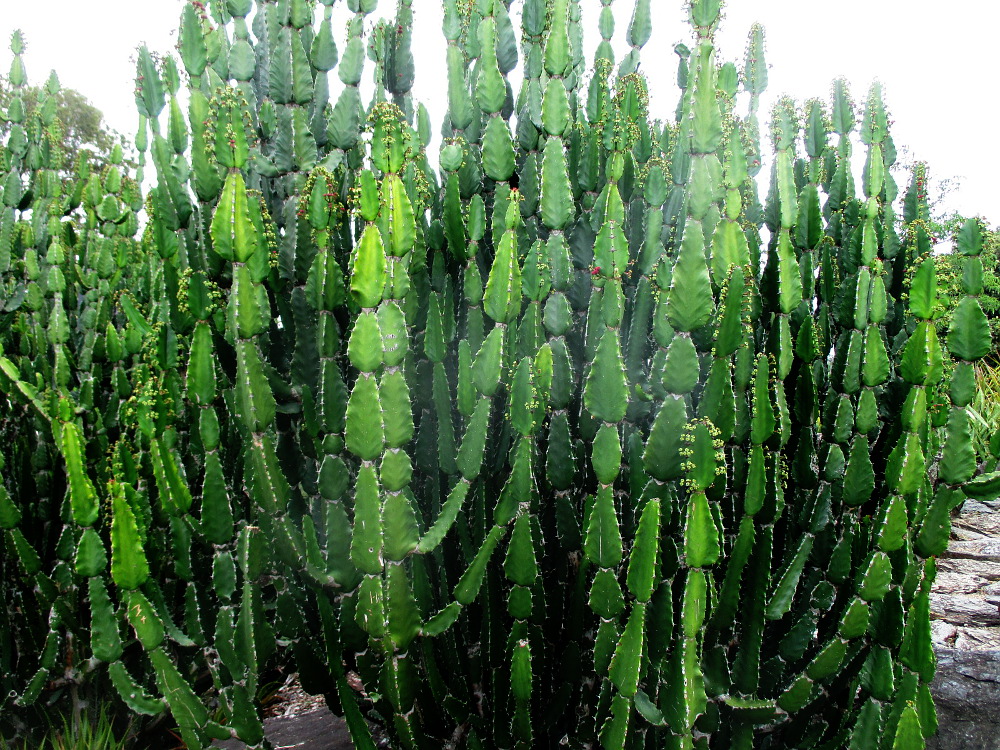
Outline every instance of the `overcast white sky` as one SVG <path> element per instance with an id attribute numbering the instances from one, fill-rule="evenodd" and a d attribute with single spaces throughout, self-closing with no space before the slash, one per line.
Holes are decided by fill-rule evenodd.
<path id="1" fill-rule="evenodd" d="M 767 58 L 771 67 L 768 97 L 788 94 L 800 100 L 815 96 L 826 98 L 833 77 L 846 76 L 856 100 L 862 101 L 874 77 L 883 81 L 897 145 L 907 149 L 911 158 L 926 160 L 937 178 L 959 178 L 959 186 L 946 198 L 946 208 L 985 216 L 992 225 L 1000 224 L 1000 118 L 996 81 L 1000 65 L 997 37 L 1000 26 L 1000 3 L 989 0 L 842 0 L 834 4 L 812 0 L 730 0 L 718 39 L 721 58 L 742 61 L 748 31 L 754 20 L 763 23 L 767 32 Z M 0 0 L 5 7 L 0 16 L 0 38 L 7 39 L 16 27 L 27 36 L 26 66 L 32 82 L 42 82 L 54 67 L 64 85 L 77 89 L 103 111 L 110 126 L 130 135 L 138 123 L 132 96 L 134 71 L 130 60 L 141 41 L 161 53 L 172 49 L 182 0 L 34 0 L 27 2 Z M 665 84 L 652 92 L 654 113 L 669 114 L 676 103 L 674 43 L 688 40 L 681 0 L 654 0 L 653 38 L 643 52 L 643 70 Z M 413 0 L 415 15 L 416 95 L 434 111 L 442 98 L 444 47 L 440 30 L 440 0 Z M 632 0 L 616 0 L 617 40 L 622 39 L 631 14 Z M 582 0 L 586 29 L 595 31 L 599 0 Z M 0 48 L 0 69 L 7 70 L 10 54 Z M 394 12 L 395 0 L 381 0 L 383 13 Z"/>

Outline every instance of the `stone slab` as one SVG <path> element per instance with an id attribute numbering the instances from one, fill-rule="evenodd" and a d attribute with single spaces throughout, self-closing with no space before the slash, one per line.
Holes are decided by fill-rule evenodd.
<path id="1" fill-rule="evenodd" d="M 938 670 L 931 688 L 938 709 L 939 727 L 938 735 L 927 742 L 927 750 L 1000 750 L 1000 650 L 961 651 L 956 649 L 937 648 Z"/>

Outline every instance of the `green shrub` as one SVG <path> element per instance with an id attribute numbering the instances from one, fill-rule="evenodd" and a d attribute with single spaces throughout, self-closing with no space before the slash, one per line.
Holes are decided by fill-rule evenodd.
<path id="1" fill-rule="evenodd" d="M 115 715 L 113 702 L 105 702 L 96 707 L 78 706 L 76 714 L 60 715 L 55 711 L 45 716 L 44 729 L 40 728 L 34 733 L 22 738 L 19 743 L 12 745 L 0 737 L 0 750 L 16 750 L 20 748 L 30 748 L 34 750 L 116 750 L 133 746 L 128 716 Z"/>
<path id="2" fill-rule="evenodd" d="M 977 394 L 969 409 L 973 422 L 973 442 L 977 458 L 982 466 L 991 471 L 997 468 L 998 460 L 1000 460 L 1000 367 L 992 366 L 986 362 L 979 362 L 976 367 Z"/>
<path id="3" fill-rule="evenodd" d="M 588 78 L 578 2 L 525 0 L 517 20 L 501 0 L 444 1 L 448 107 L 438 169 L 429 161 L 430 120 L 412 98 L 411 0 L 399 0 L 395 22 L 365 26 L 376 0 L 351 0 L 347 43 L 334 44 L 331 0 L 317 20 L 309 0 L 215 0 L 184 6 L 176 61 L 138 53 L 139 162 L 157 173 L 138 239 L 139 189 L 118 164 L 63 184 L 52 171 L 59 140 L 44 105 L 29 119 L 17 109 L 21 44 L 15 39 L 10 135 L 3 152 L 0 272 L 3 286 L 0 593 L 16 607 L 0 616 L 0 715 L 26 710 L 57 680 L 114 691 L 134 712 L 170 711 L 191 748 L 234 734 L 254 746 L 265 743 L 256 698 L 262 671 L 277 658 L 293 657 L 304 686 L 345 716 L 357 748 L 374 748 L 367 719 L 402 747 L 918 748 L 935 729 L 928 597 L 955 505 L 999 479 L 977 473 L 968 408 L 976 393 L 972 363 L 990 351 L 989 328 L 977 298 L 982 289 L 981 232 L 973 221 L 959 234 L 964 289 L 944 343 L 934 328 L 938 283 L 918 190 L 896 217 L 895 152 L 877 85 L 858 112 L 840 80 L 829 103 L 780 101 L 768 128 L 774 153 L 768 197 L 761 205 L 758 99 L 766 84 L 762 29 L 754 27 L 744 66 L 721 62 L 714 47 L 720 0 L 695 0 L 688 8 L 695 44 L 678 46 L 680 97 L 675 123 L 650 122 L 639 54 L 650 38 L 649 0 L 638 0 L 626 32 L 631 50 L 614 70 L 610 1 L 603 4 L 593 75 Z M 373 61 L 374 101 L 360 99 L 366 56 Z M 849 170 L 859 140 L 867 158 L 859 186 Z M 944 381 L 945 343 L 955 362 Z M 223 710 L 212 717 L 202 693 Z"/>

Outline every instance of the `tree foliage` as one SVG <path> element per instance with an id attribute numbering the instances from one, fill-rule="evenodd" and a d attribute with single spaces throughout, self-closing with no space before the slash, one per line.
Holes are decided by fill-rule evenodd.
<path id="1" fill-rule="evenodd" d="M 128 142 L 126 138 L 107 124 L 101 111 L 91 103 L 87 97 L 74 89 L 60 87 L 53 72 L 45 86 L 30 85 L 20 91 L 27 115 L 33 114 L 39 108 L 39 102 L 45 100 L 44 93 L 45 88 L 55 92 L 51 97 L 54 103 L 56 120 L 61 128 L 64 157 L 63 169 L 71 169 L 83 149 L 90 152 L 98 168 L 105 166 L 115 145 L 120 145 L 127 151 Z M 15 90 L 7 76 L 0 76 L 0 140 L 7 139 L 12 123 L 6 114 Z"/>

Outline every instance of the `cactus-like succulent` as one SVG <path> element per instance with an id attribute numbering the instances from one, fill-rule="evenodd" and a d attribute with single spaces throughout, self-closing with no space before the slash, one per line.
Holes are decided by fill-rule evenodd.
<path id="1" fill-rule="evenodd" d="M 437 166 L 430 161 L 427 111 L 413 101 L 412 0 L 398 0 L 393 21 L 369 24 L 376 0 L 351 0 L 345 39 L 334 39 L 334 1 L 214 0 L 184 6 L 176 60 L 138 52 L 139 175 L 132 179 L 117 152 L 99 175 L 83 161 L 65 173 L 50 107 L 24 113 L 22 39 L 14 36 L 9 136 L 0 154 L 0 591 L 12 605 L 0 612 L 0 716 L 22 716 L 53 686 L 111 688 L 131 712 L 172 715 L 190 748 L 231 736 L 266 747 L 256 696 L 261 676 L 280 659 L 292 660 L 304 686 L 345 717 L 357 747 L 373 748 L 372 722 L 398 747 L 920 748 L 935 730 L 928 597 L 955 505 L 1000 483 L 996 475 L 977 476 L 968 410 L 975 388 L 973 364 L 990 350 L 982 293 L 981 232 L 973 221 L 958 234 L 964 292 L 944 341 L 934 327 L 936 279 L 920 168 L 897 216 L 890 121 L 876 85 L 859 114 L 840 80 L 829 103 L 780 101 L 771 117 L 772 181 L 761 184 L 758 103 L 767 81 L 762 29 L 754 26 L 742 72 L 715 48 L 721 0 L 687 2 L 693 43 L 678 46 L 680 95 L 674 122 L 651 122 L 640 55 L 652 35 L 649 0 L 636 0 L 626 32 L 629 51 L 615 67 L 613 0 L 602 0 L 594 68 L 587 72 L 579 0 L 487 0 L 444 0 L 448 108 Z M 850 158 L 859 141 L 867 153 L 857 185 Z M 156 179 L 143 204 L 138 187 L 147 168 Z"/>

